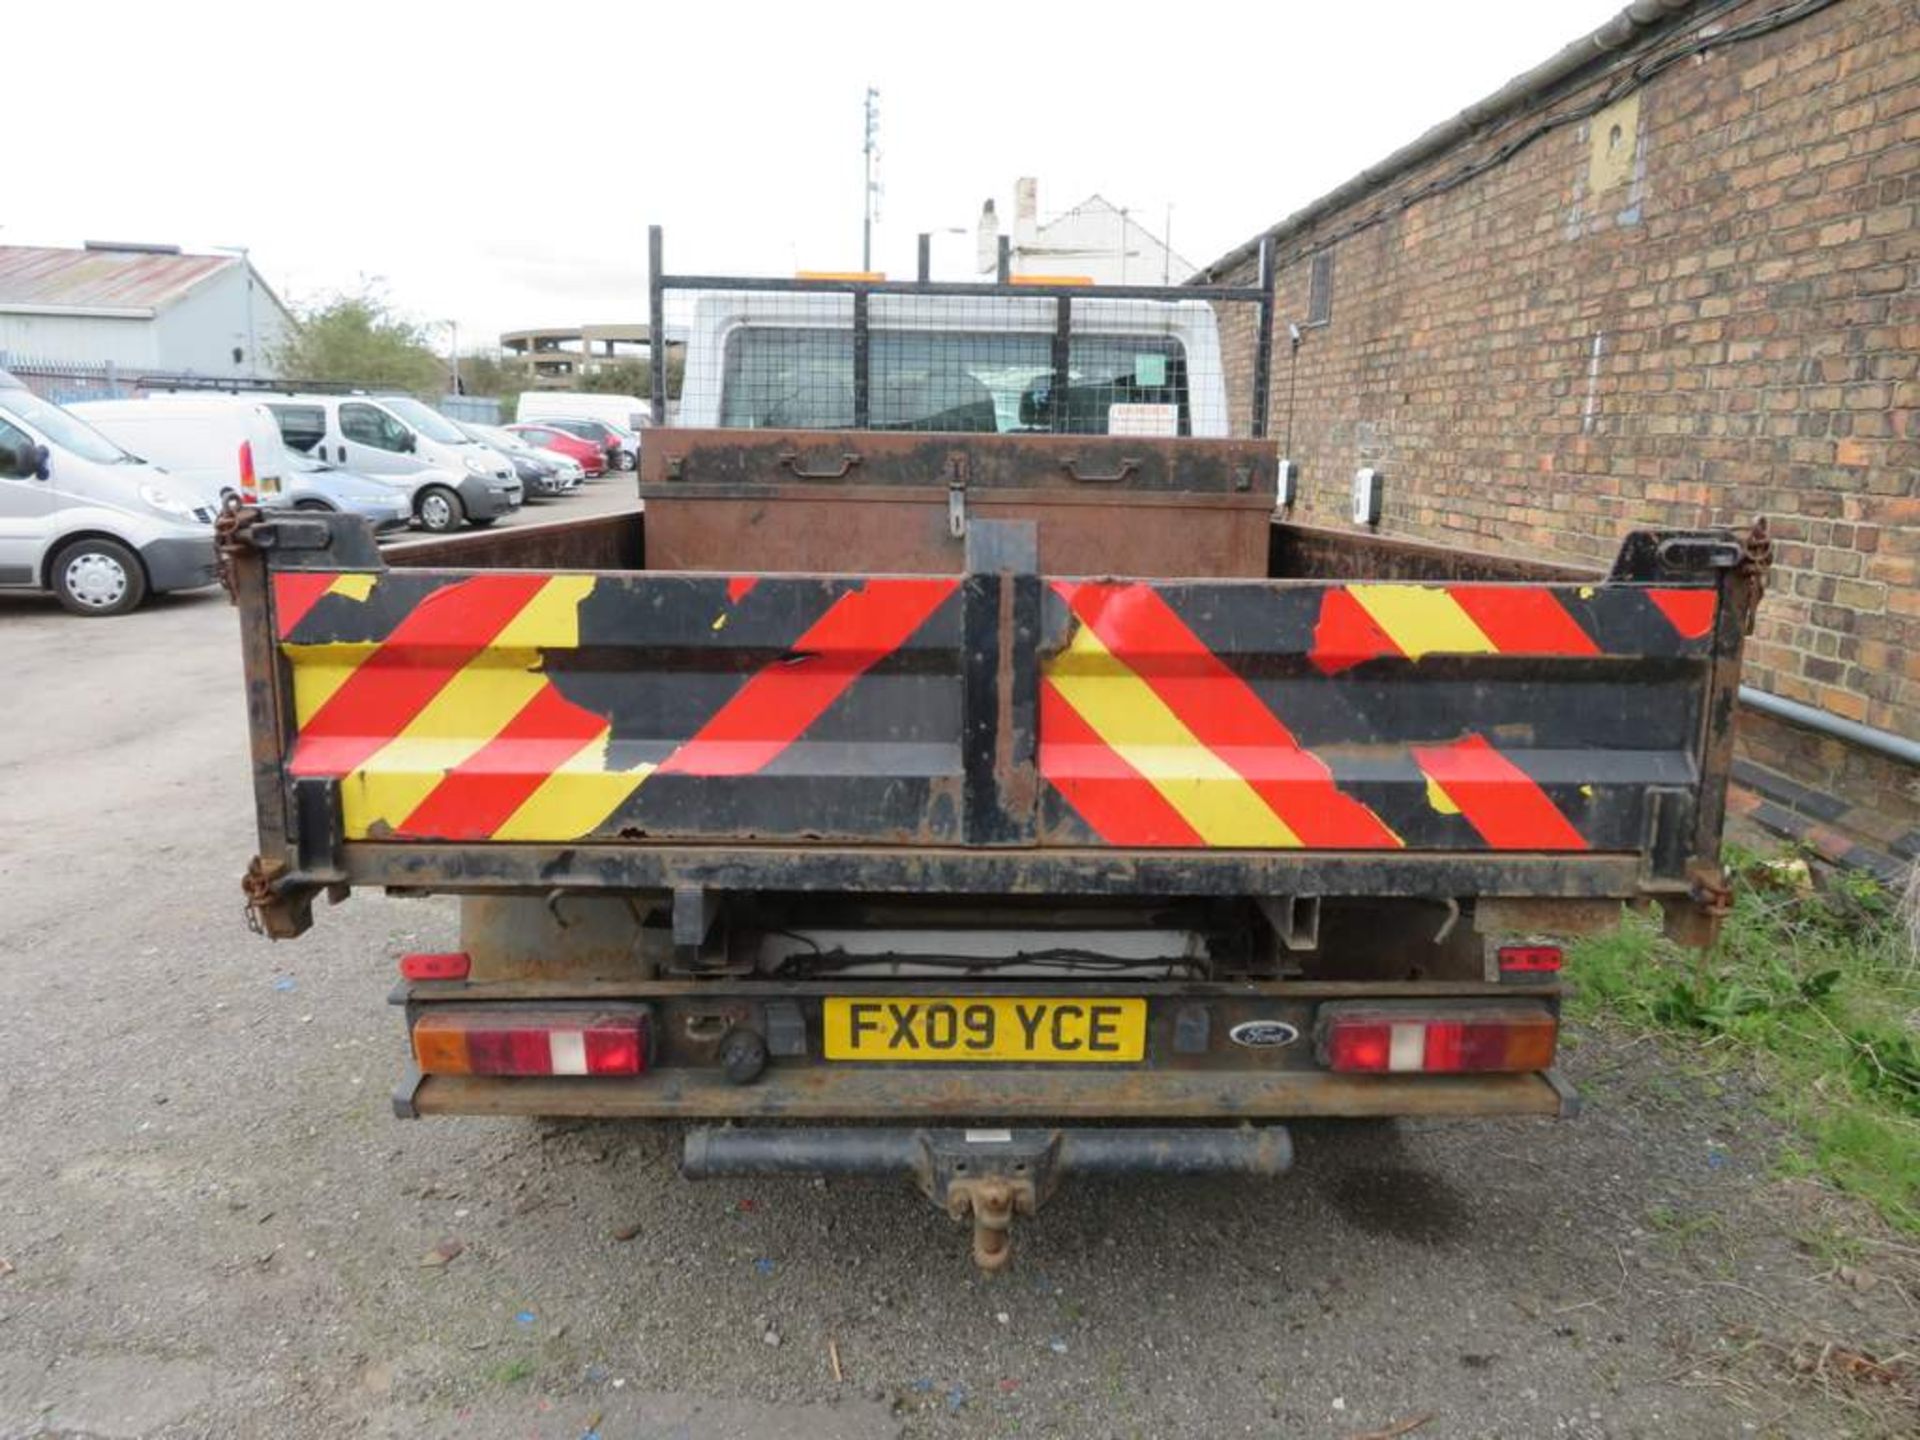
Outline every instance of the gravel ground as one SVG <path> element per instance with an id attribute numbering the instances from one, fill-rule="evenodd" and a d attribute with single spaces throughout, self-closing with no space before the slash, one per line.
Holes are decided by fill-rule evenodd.
<path id="1" fill-rule="evenodd" d="M 1567 1059 L 1590 1104 L 1579 1121 L 1298 1127 L 1299 1169 L 1276 1185 L 1145 1183 L 1070 1186 L 1018 1235 L 1014 1269 L 985 1279 L 967 1261 L 965 1234 L 904 1186 L 681 1181 L 672 1134 L 638 1128 L 484 1120 L 394 1121 L 386 1097 L 404 1058 L 400 1025 L 384 1003 L 399 952 L 453 941 L 452 903 L 356 895 L 299 942 L 274 946 L 245 932 L 237 879 L 252 846 L 234 617 L 218 594 L 169 600 L 121 621 L 75 621 L 46 601 L 0 601 L 0 659 L 12 681 L 0 726 L 0 1031 L 9 1102 L 0 1165 L 0 1435 L 839 1437 L 1051 1436 L 1798 1437 L 1914 1433 L 1914 1395 L 1853 1358 L 1920 1351 L 1907 1251 L 1834 1196 L 1775 1176 L 1778 1137 L 1747 1085 L 1658 1043 L 1600 1031 L 1575 1036 Z"/>

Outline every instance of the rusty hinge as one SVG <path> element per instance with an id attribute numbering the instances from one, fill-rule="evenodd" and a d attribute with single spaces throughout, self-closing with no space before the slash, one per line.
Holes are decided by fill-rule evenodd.
<path id="1" fill-rule="evenodd" d="M 1723 922 L 1732 909 L 1734 896 L 1730 878 L 1716 863 L 1697 861 L 1687 867 L 1689 889 L 1686 898 L 1663 899 L 1664 929 L 1667 938 L 1681 945 L 1705 949 L 1716 942 Z"/>
<path id="2" fill-rule="evenodd" d="M 234 569 L 234 557 L 244 544 L 243 516 L 258 517 L 258 511 L 248 511 L 237 495 L 229 493 L 224 500 L 215 523 L 215 542 L 218 579 L 231 604 L 239 604 Z"/>
<path id="3" fill-rule="evenodd" d="M 1775 552 L 1766 516 L 1759 516 L 1742 542 L 1743 557 L 1735 572 L 1735 582 L 1739 589 L 1739 603 L 1742 611 L 1744 632 L 1750 635 L 1754 631 L 1759 606 L 1767 590 Z"/>
<path id="4" fill-rule="evenodd" d="M 286 862 L 279 859 L 268 860 L 256 855 L 250 862 L 241 882 L 246 897 L 245 918 L 249 930 L 276 940 L 295 938 L 310 927 L 313 890 L 304 884 L 292 885 L 286 883 L 291 872 Z"/>
<path id="5" fill-rule="evenodd" d="M 267 933 L 262 921 L 262 912 L 276 902 L 275 884 L 287 873 L 288 866 L 282 860 L 267 861 L 257 854 L 251 860 L 241 882 L 246 898 L 245 917 L 249 929 L 256 934 Z"/>

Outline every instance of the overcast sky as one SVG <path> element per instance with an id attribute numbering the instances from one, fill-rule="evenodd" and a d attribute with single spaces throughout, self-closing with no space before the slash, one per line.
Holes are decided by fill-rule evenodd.
<path id="1" fill-rule="evenodd" d="M 935 274 L 965 275 L 984 198 L 1009 217 L 1014 178 L 1038 176 L 1042 219 L 1097 191 L 1159 229 L 1171 204 L 1174 250 L 1204 264 L 1607 20 L 1626 0 L 1273 0 L 1257 4 L 994 5 L 646 3 L 217 5 L 94 1 L 7 7 L 8 181 L 0 244 L 73 244 L 90 237 L 246 247 L 269 282 L 298 304 L 377 276 L 396 305 L 418 318 L 457 320 L 462 350 L 493 342 L 503 327 L 642 319 L 646 311 L 646 224 L 664 224 L 669 270 L 765 274 L 859 265 L 862 104 L 867 85 L 879 88 L 882 201 L 874 267 L 910 276 L 919 231 L 967 230 L 935 236 Z"/>

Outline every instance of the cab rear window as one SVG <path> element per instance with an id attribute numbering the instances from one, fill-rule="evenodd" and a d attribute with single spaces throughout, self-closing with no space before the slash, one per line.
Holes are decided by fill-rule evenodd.
<path id="1" fill-rule="evenodd" d="M 1073 337 L 1069 340 L 1067 386 L 1057 391 L 1052 364 L 1052 336 L 1037 332 L 876 331 L 869 337 L 870 428 L 878 430 L 996 433 L 1191 433 L 1186 360 L 1180 341 L 1167 335 L 1097 335 Z M 855 422 L 853 334 L 818 326 L 736 328 L 726 343 L 720 423 L 731 428 L 851 428 Z"/>

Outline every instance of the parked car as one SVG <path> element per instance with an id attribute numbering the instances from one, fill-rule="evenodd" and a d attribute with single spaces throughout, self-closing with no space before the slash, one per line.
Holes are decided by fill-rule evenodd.
<path id="1" fill-rule="evenodd" d="M 505 456 L 513 466 L 528 498 L 555 498 L 577 489 L 584 479 L 584 471 L 578 463 L 564 456 L 529 445 L 521 438 L 502 428 L 467 422 L 456 422 L 469 437 L 494 449 Z"/>
<path id="2" fill-rule="evenodd" d="M 522 392 L 517 401 L 516 419 L 521 422 L 547 421 L 562 418 L 597 419 L 628 432 L 637 434 L 651 423 L 651 402 L 633 395 L 604 393 L 584 393 L 542 390 Z"/>
<path id="3" fill-rule="evenodd" d="M 464 522 L 481 528 L 520 507 L 525 493 L 506 458 L 469 438 L 454 423 L 412 397 L 402 395 L 316 394 L 274 396 L 265 402 L 292 448 L 374 478 L 419 476 L 412 493 L 414 515 L 424 529 L 438 533 L 459 529 Z"/>
<path id="4" fill-rule="evenodd" d="M 517 423 L 503 428 L 529 445 L 559 453 L 581 465 L 584 475 L 590 478 L 603 475 L 607 468 L 607 457 L 603 448 L 557 426 L 543 422 L 534 424 Z"/>
<path id="5" fill-rule="evenodd" d="M 603 448 L 609 469 L 632 470 L 637 467 L 640 443 L 636 434 L 598 419 L 571 417 L 557 417 L 540 422 L 566 431 Z"/>
<path id="6" fill-rule="evenodd" d="M 246 503 L 281 504 L 290 456 L 269 410 L 256 398 L 241 395 L 192 393 L 74 402 L 67 410 L 98 430 L 123 449 L 169 472 L 181 483 L 193 487 L 202 501 L 217 508 L 227 494 L 238 494 Z"/>
<path id="7" fill-rule="evenodd" d="M 228 492 L 267 506 L 360 514 L 379 532 L 406 528 L 412 513 L 410 490 L 404 483 L 381 483 L 294 453 L 286 446 L 271 411 L 255 397 L 228 394 L 164 394 L 141 398 L 79 402 L 69 409 L 128 451 L 167 470 L 178 482 L 191 486 L 204 502 L 217 506 Z"/>
<path id="8" fill-rule="evenodd" d="M 150 594 L 204 587 L 218 579 L 212 529 L 217 512 L 162 470 L 143 462 L 64 409 L 33 394 L 12 375 L 0 370 L 0 588 L 52 591 L 69 612 L 90 616 L 117 615 L 133 610 Z"/>
<path id="9" fill-rule="evenodd" d="M 406 531 L 413 516 L 412 499 L 405 484 L 398 485 L 342 469 L 304 454 L 288 454 L 288 474 L 281 503 L 296 510 L 327 511 L 357 514 L 368 520 L 378 534 Z"/>

